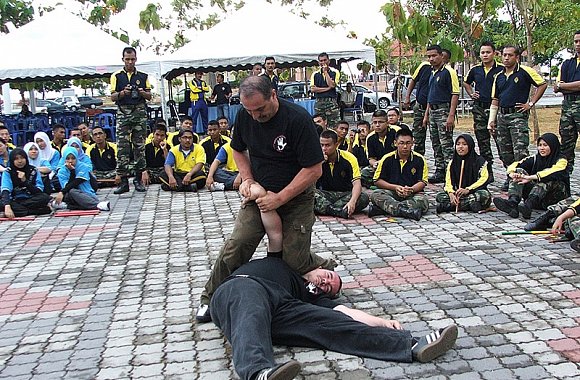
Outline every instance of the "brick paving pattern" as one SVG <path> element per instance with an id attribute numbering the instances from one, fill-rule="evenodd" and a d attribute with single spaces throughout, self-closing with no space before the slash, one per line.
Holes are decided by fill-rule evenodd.
<path id="1" fill-rule="evenodd" d="M 193 316 L 204 283 L 223 240 L 231 231 L 241 197 L 235 192 L 170 194 L 152 185 L 146 194 L 130 193 L 115 197 L 110 189 L 98 192 L 111 201 L 112 211 L 89 216 L 61 218 L 39 217 L 32 221 L 0 222 L 0 379 L 237 379 L 231 360 L 231 349 L 213 323 L 197 325 Z M 428 364 L 403 364 L 377 361 L 313 349 L 276 347 L 275 352 L 279 362 L 293 358 L 303 363 L 302 379 L 580 379 L 580 257 L 565 243 L 551 243 L 539 235 L 502 236 L 501 231 L 522 229 L 525 222 L 497 212 L 476 215 L 467 213 L 435 215 L 434 195 L 442 186 L 428 185 L 433 206 L 420 222 L 357 215 L 349 221 L 326 216 L 318 219 L 313 232 L 313 252 L 336 258 L 344 283 L 343 302 L 376 315 L 400 320 L 405 327 L 418 335 L 455 322 L 461 331 L 455 348 L 446 355 Z M 572 191 L 577 192 L 580 174 L 574 173 Z M 264 241 L 255 257 L 262 257 L 266 250 Z M 497 173 L 497 186 L 505 177 Z"/>

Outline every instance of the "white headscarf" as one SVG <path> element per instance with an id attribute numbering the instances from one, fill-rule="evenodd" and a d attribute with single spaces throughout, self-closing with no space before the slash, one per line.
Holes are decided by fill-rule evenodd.
<path id="1" fill-rule="evenodd" d="M 23 149 L 26 153 L 28 157 L 29 163 L 37 168 L 41 167 L 41 163 L 43 160 L 41 157 L 41 152 L 39 147 L 36 143 L 32 142 L 28 142 L 28 143 L 24 145 Z M 32 147 L 36 147 L 39 153 L 36 159 L 32 159 L 30 156 L 29 151 Z"/>
<path id="2" fill-rule="evenodd" d="M 52 146 L 50 140 L 48 136 L 45 132 L 37 132 L 34 136 L 34 143 L 39 138 L 43 140 L 44 141 L 46 145 L 45 149 L 39 149 L 40 152 L 39 157 L 50 162 L 54 154 L 55 150 Z"/>

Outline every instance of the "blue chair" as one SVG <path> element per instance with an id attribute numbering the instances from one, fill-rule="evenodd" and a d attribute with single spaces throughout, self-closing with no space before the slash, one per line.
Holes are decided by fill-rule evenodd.
<path id="1" fill-rule="evenodd" d="M 12 138 L 13 144 L 18 145 L 19 136 L 18 125 L 17 119 L 12 117 L 5 115 L 7 116 L 3 116 L 1 120 L 3 121 L 5 126 L 7 127 L 10 134 Z"/>
<path id="2" fill-rule="evenodd" d="M 102 114 L 95 115 L 93 119 L 92 128 L 98 126 L 102 128 L 108 135 L 112 141 L 116 141 L 116 120 L 115 116 L 111 113 L 100 113 Z"/>
<path id="3" fill-rule="evenodd" d="M 357 121 L 362 119 L 363 115 L 363 93 L 361 92 L 357 92 L 357 93 L 354 106 L 349 108 L 344 108 L 343 111 L 345 115 L 345 118 L 347 112 L 351 114 L 353 118 L 353 121 Z"/>

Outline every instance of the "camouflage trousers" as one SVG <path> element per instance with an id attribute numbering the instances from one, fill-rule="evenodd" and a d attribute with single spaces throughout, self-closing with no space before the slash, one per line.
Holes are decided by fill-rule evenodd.
<path id="1" fill-rule="evenodd" d="M 147 132 L 147 117 L 145 105 L 139 105 L 134 107 L 126 106 L 120 106 L 117 115 L 117 144 L 118 148 L 117 157 L 117 174 L 124 178 L 129 176 L 130 157 L 132 152 L 134 162 L 134 166 L 137 176 L 146 167 L 145 150 L 145 143 Z"/>
<path id="2" fill-rule="evenodd" d="M 559 132 L 562 146 L 561 151 L 568 161 L 568 167 L 571 172 L 575 159 L 575 151 L 574 153 L 579 131 L 580 133 L 580 100 L 573 101 L 565 99 L 563 102 L 561 116 L 559 124 Z"/>
<path id="3" fill-rule="evenodd" d="M 558 216 L 565 212 L 571 204 L 572 205 L 578 198 L 569 197 L 563 200 L 562 200 L 555 204 L 548 207 L 548 209 L 554 212 Z M 580 237 L 580 216 L 573 216 L 565 221 L 565 222 L 575 238 Z"/>
<path id="4" fill-rule="evenodd" d="M 413 150 L 421 155 L 425 155 L 425 145 L 428 126 L 425 129 L 423 126 L 423 121 L 425 113 L 425 108 L 416 102 L 413 108 L 413 123 L 412 128 L 414 140 L 414 146 Z"/>
<path id="5" fill-rule="evenodd" d="M 101 170 L 94 170 L 93 172 L 97 180 L 106 179 L 115 179 L 116 175 L 116 171 L 114 170 L 107 171 Z"/>
<path id="6" fill-rule="evenodd" d="M 326 116 L 328 124 L 328 128 L 335 128 L 338 123 L 340 119 L 340 110 L 338 105 L 336 99 L 332 98 L 317 98 L 314 107 L 315 113 L 321 114 Z"/>
<path id="7" fill-rule="evenodd" d="M 321 215 L 327 215 L 327 207 L 331 206 L 338 209 L 342 209 L 350 200 L 353 193 L 349 191 L 345 192 L 331 191 L 320 190 L 316 189 L 314 195 L 314 213 Z M 369 196 L 364 192 L 362 192 L 356 203 L 355 212 L 360 212 L 369 204 Z"/>
<path id="8" fill-rule="evenodd" d="M 162 183 L 161 179 L 161 175 L 165 173 L 164 171 L 164 167 L 159 167 L 157 168 L 146 168 L 147 171 L 149 175 L 149 180 L 151 184 L 160 184 Z"/>
<path id="9" fill-rule="evenodd" d="M 480 105 L 474 104 L 472 108 L 472 112 L 474 121 L 474 131 L 477 141 L 479 149 L 479 153 L 488 163 L 488 171 L 492 166 L 493 160 L 493 156 L 491 144 L 491 136 L 490 132 L 487 128 L 489 116 L 489 109 L 484 108 Z M 493 138 L 499 152 L 499 148 L 495 137 Z"/>
<path id="10" fill-rule="evenodd" d="M 490 206 L 492 198 L 490 192 L 485 189 L 481 189 L 474 192 L 465 197 L 460 198 L 459 203 L 459 211 L 466 211 L 470 210 L 470 206 L 475 202 L 479 202 L 485 210 Z M 436 203 L 451 203 L 450 198 L 448 193 L 444 191 L 437 193 L 436 198 Z"/>
<path id="11" fill-rule="evenodd" d="M 505 167 L 511 165 L 514 161 L 518 161 L 528 156 L 529 136 L 529 124 L 528 126 L 529 113 L 514 112 L 509 114 L 503 114 L 499 113 L 497 117 L 497 142 L 500 158 Z"/>
<path id="12" fill-rule="evenodd" d="M 429 115 L 429 127 L 435 162 L 436 172 L 445 173 L 448 162 L 452 160 L 454 151 L 453 131 L 446 131 L 446 124 L 450 111 L 449 107 L 442 107 L 435 110 L 430 110 Z"/>
<path id="13" fill-rule="evenodd" d="M 510 181 L 508 192 L 508 196 L 516 196 L 520 198 L 527 199 L 532 196 L 536 196 L 539 200 L 541 208 L 545 210 L 549 206 L 554 204 L 568 197 L 569 196 L 567 188 L 565 183 L 560 181 L 554 181 L 533 183 L 521 184 L 517 183 L 514 181 Z M 523 174 L 529 174 L 524 170 L 518 167 L 515 172 Z"/>
<path id="14" fill-rule="evenodd" d="M 367 166 L 361 169 L 361 182 L 364 187 L 369 188 L 374 185 L 374 183 L 373 178 L 375 173 L 375 169 L 371 166 Z"/>
<path id="15" fill-rule="evenodd" d="M 428 211 L 429 207 L 429 202 L 427 196 L 423 194 L 414 194 L 405 198 L 401 197 L 394 191 L 382 189 L 377 189 L 371 193 L 370 198 L 371 203 L 390 215 L 396 215 L 397 210 L 399 205 L 402 204 L 409 208 L 416 209 L 421 209 L 424 213 Z"/>

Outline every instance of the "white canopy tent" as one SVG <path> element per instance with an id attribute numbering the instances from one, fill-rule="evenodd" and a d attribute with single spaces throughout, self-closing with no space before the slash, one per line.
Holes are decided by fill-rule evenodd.
<path id="1" fill-rule="evenodd" d="M 249 69 L 253 64 L 263 62 L 266 56 L 274 56 L 278 67 L 295 67 L 316 65 L 318 53 L 325 52 L 339 63 L 362 58 L 375 66 L 375 52 L 373 48 L 365 45 L 356 40 L 341 36 L 337 32 L 312 23 L 281 8 L 268 3 L 255 1 L 247 4 L 237 12 L 207 31 L 199 34 L 199 38 L 195 39 L 172 54 L 162 58 L 160 70 L 162 75 L 171 80 L 179 75 L 196 70 L 207 72 L 216 71 Z"/>

